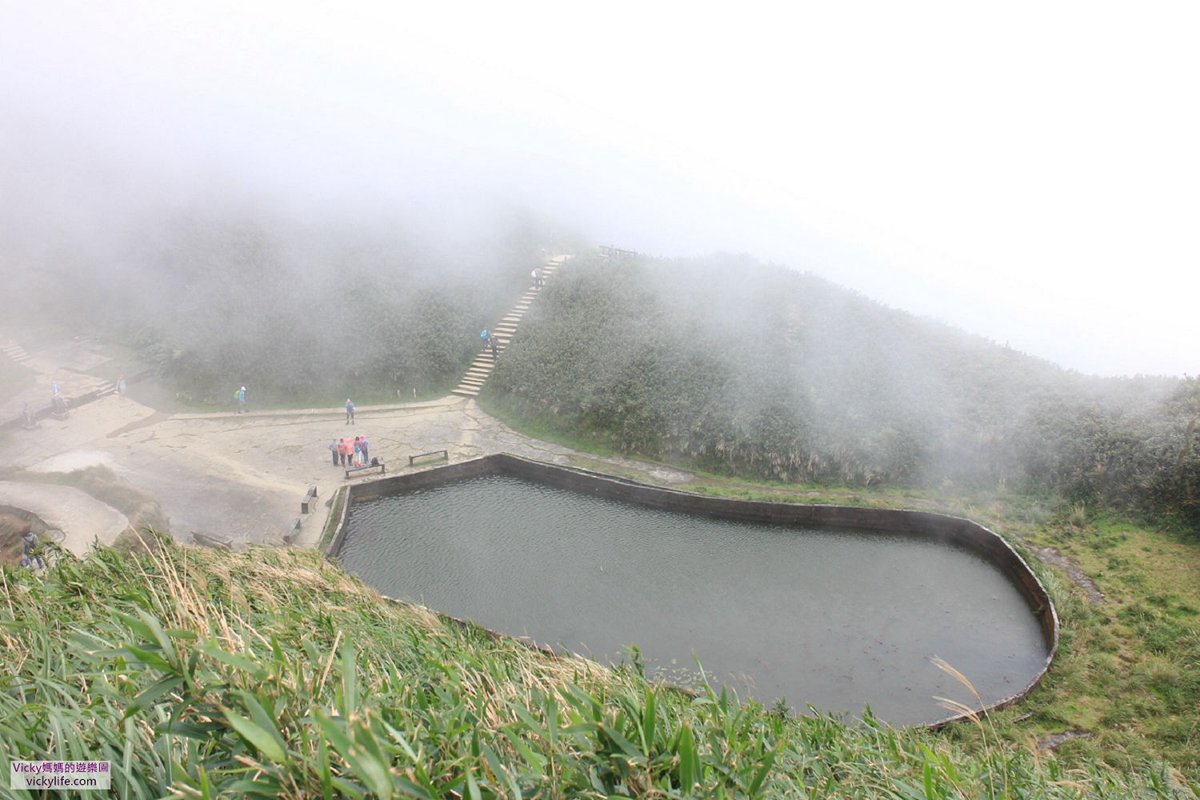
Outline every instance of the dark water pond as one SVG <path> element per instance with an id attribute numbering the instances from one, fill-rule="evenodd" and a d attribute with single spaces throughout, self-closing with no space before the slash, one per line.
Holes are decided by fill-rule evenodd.
<path id="1" fill-rule="evenodd" d="M 988 703 L 1020 691 L 1044 665 L 1047 649 L 1037 620 L 1017 588 L 989 562 L 969 551 L 915 537 L 864 532 L 828 531 L 719 520 L 627 504 L 504 476 L 487 476 L 354 504 L 339 561 L 382 593 L 475 621 L 486 627 L 611 662 L 627 658 L 629 645 L 638 645 L 650 671 L 686 683 L 697 661 L 719 682 L 769 705 L 781 699 L 801 712 L 808 704 L 827 711 L 858 713 L 868 704 L 877 716 L 895 724 L 931 722 L 949 715 L 934 697 L 971 701 L 970 693 L 930 662 L 937 655 L 967 676 Z"/>

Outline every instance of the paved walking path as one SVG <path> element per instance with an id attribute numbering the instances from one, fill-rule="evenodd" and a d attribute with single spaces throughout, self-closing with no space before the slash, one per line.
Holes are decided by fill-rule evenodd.
<path id="1" fill-rule="evenodd" d="M 0 481 L 0 505 L 15 507 L 33 513 L 57 533 L 52 537 L 59 545 L 77 555 L 85 555 L 94 542 L 110 544 L 126 529 L 129 523 L 125 515 L 76 488 L 52 484 Z"/>
<path id="2" fill-rule="evenodd" d="M 281 544 L 294 519 L 303 519 L 295 545 L 312 546 L 319 540 L 334 490 L 347 482 L 342 469 L 332 465 L 327 444 L 350 431 L 370 437 L 373 455 L 387 463 L 389 475 L 431 467 L 408 467 L 408 455 L 446 449 L 451 463 L 502 451 L 563 465 L 579 455 L 569 449 L 520 435 L 480 410 L 474 400 L 452 396 L 429 402 L 359 408 L 354 426 L 347 426 L 341 408 L 201 414 L 165 414 L 113 393 L 76 408 L 66 420 L 44 419 L 36 430 L 14 429 L 0 439 L 0 464 L 24 470 L 63 473 L 93 465 L 104 466 L 156 499 L 169 519 L 172 534 L 181 541 L 190 541 L 193 531 L 243 543 Z M 48 511 L 53 501 L 26 508 L 67 533 L 72 542 L 113 541 L 116 523 L 61 507 L 61 513 Z M 686 479 L 686 474 L 620 459 L 608 459 L 626 470 L 641 469 L 648 480 L 675 481 Z M 299 508 L 308 485 L 319 489 L 314 513 L 302 517 Z M 17 502 L 28 483 L 13 482 L 10 506 L 27 507 L 32 502 Z"/>
<path id="3" fill-rule="evenodd" d="M 451 463 L 502 451 L 562 465 L 581 458 L 592 464 L 602 460 L 652 482 L 670 483 L 688 479 L 687 473 L 623 459 L 602 459 L 518 434 L 483 412 L 471 397 L 452 394 L 433 401 L 358 407 L 354 425 L 346 425 L 342 407 L 232 413 L 165 413 L 115 393 L 112 383 L 88 374 L 106 361 L 101 347 L 85 339 L 53 344 L 31 353 L 0 335 L 0 358 L 9 358 L 34 373 L 31 387 L 0 404 L 0 417 L 15 418 L 25 403 L 46 405 L 54 381 L 73 402 L 67 418 L 43 417 L 32 430 L 14 424 L 0 432 L 0 468 L 62 474 L 95 465 L 106 467 L 159 502 L 176 539 L 187 542 L 197 533 L 241 543 L 282 544 L 297 518 L 302 525 L 291 543 L 308 547 L 318 542 L 328 514 L 327 502 L 346 480 L 343 469 L 332 464 L 328 447 L 332 440 L 348 435 L 366 435 L 371 442 L 371 455 L 386 463 L 389 475 L 439 466 L 408 467 L 408 455 L 446 449 Z M 129 523 L 110 507 L 105 513 L 66 491 L 53 500 L 46 483 L 17 480 L 0 483 L 0 503 L 25 508 L 64 532 L 69 549 L 83 551 L 94 540 L 109 544 Z M 300 513 L 307 487 L 316 485 L 319 499 L 310 515 Z M 507 346 L 517 322 L 508 318 L 497 329 L 497 339 Z M 548 263 L 553 272 L 566 258 L 554 257 Z"/>
<path id="4" fill-rule="evenodd" d="M 93 465 L 105 466 L 160 501 L 175 537 L 186 542 L 194 532 L 251 543 L 280 543 L 295 519 L 302 518 L 301 531 L 294 544 L 311 545 L 318 540 L 328 511 L 325 503 L 345 480 L 343 469 L 332 465 L 327 444 L 350 431 L 369 436 L 373 455 L 387 463 L 390 474 L 409 471 L 408 454 L 447 449 L 452 462 L 503 451 L 566 464 L 568 450 L 518 435 L 480 411 L 473 401 L 456 397 L 412 405 L 360 408 L 355 425 L 347 427 L 342 409 L 212 414 L 160 414 L 131 400 L 110 395 L 75 409 L 66 420 L 44 419 L 35 431 L 13 430 L 0 447 L 0 463 L 31 471 L 67 472 Z M 315 512 L 303 517 L 299 507 L 307 488 L 316 485 L 319 499 Z M 79 517 L 84 542 L 101 533 L 92 521 Z M 52 523 L 72 533 L 69 521 Z M 111 542 L 110 531 L 100 538 Z"/>

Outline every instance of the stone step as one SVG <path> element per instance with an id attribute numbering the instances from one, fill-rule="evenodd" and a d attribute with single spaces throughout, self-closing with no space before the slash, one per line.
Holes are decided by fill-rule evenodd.
<path id="1" fill-rule="evenodd" d="M 7 345 L 0 348 L 11 360 L 18 362 L 25 362 L 32 359 L 20 345 Z"/>
<path id="2" fill-rule="evenodd" d="M 542 287 L 530 287 L 520 297 L 511 309 L 490 331 L 498 354 L 506 350 L 517 330 L 521 320 Z M 459 386 L 451 392 L 459 396 L 475 397 L 495 368 L 495 360 L 492 355 L 492 348 L 484 343 L 480 352 L 468 368 Z M 565 259 L 565 255 L 546 259 L 540 268 L 543 281 L 552 276 Z"/>

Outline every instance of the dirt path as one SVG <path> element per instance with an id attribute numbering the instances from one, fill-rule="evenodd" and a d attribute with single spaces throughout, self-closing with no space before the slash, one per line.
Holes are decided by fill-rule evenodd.
<path id="1" fill-rule="evenodd" d="M 303 517 L 300 505 L 308 486 L 317 486 L 319 500 L 327 501 L 345 480 L 343 471 L 331 463 L 328 445 L 333 439 L 348 435 L 366 435 L 372 443 L 371 454 L 387 463 L 389 474 L 409 472 L 408 455 L 445 449 L 451 463 L 500 451 L 565 465 L 575 455 L 569 449 L 520 435 L 481 411 L 473 400 L 454 396 L 426 402 L 359 408 L 354 425 L 347 425 L 342 408 L 245 413 L 169 414 L 112 394 L 72 409 L 68 419 L 43 419 L 35 430 L 14 429 L 0 441 L 0 463 L 24 470 L 64 473 L 100 464 L 155 498 L 170 521 L 171 534 L 186 542 L 196 532 L 243 543 L 281 544 L 296 518 L 303 520 L 295 545 L 314 545 L 319 538 L 329 509 L 318 501 L 315 512 Z M 84 542 L 99 534 L 105 543 L 113 537 L 107 527 L 102 532 L 94 518 L 81 514 L 57 522 Z M 654 466 L 644 465 L 647 479 L 653 479 Z M 627 468 L 638 464 L 621 458 L 621 465 Z"/>
<path id="2" fill-rule="evenodd" d="M 1072 560 L 1053 547 L 1038 547 L 1033 550 L 1041 562 L 1061 569 L 1068 577 L 1074 583 L 1084 592 L 1090 605 L 1103 605 L 1107 601 L 1096 583 Z"/>
<path id="3" fill-rule="evenodd" d="M 116 370 L 105 347 L 85 339 L 20 348 L 20 364 L 33 375 L 27 386 L 0 402 L 0 418 L 15 419 L 25 407 L 36 409 L 46 405 L 55 383 L 72 403 L 66 419 L 44 418 L 31 431 L 15 425 L 0 434 L 0 465 L 21 470 L 63 474 L 93 465 L 104 466 L 158 501 L 177 539 L 188 541 L 195 532 L 243 542 L 280 543 L 297 518 L 303 519 L 298 544 L 316 543 L 328 509 L 319 501 L 313 514 L 301 516 L 301 502 L 309 486 L 317 486 L 319 500 L 327 500 L 345 480 L 343 471 L 331 464 L 327 447 L 333 438 L 362 433 L 372 441 L 372 455 L 386 461 L 390 472 L 406 471 L 409 454 L 445 449 L 453 462 L 503 450 L 565 464 L 567 450 L 521 437 L 479 411 L 472 400 L 453 396 L 430 402 L 360 408 L 354 426 L 347 426 L 341 407 L 278 412 L 197 414 L 169 413 L 105 391 L 112 384 L 90 374 Z M 86 511 L 81 503 L 47 500 L 45 483 L 10 481 L 5 493 L 54 517 L 75 542 L 112 541 L 115 518 Z"/>
<path id="4" fill-rule="evenodd" d="M 128 520 L 123 514 L 76 488 L 61 485 L 0 481 L 0 505 L 10 506 L 30 512 L 38 517 L 50 528 L 61 532 L 61 536 L 52 537 L 59 545 L 77 555 L 85 555 L 94 541 L 110 545 L 128 526 Z"/>

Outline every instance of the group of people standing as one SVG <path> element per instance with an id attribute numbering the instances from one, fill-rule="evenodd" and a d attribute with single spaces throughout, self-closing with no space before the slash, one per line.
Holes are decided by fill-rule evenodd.
<path id="1" fill-rule="evenodd" d="M 356 436 L 351 440 L 348 436 L 333 440 L 329 446 L 333 466 L 350 467 L 362 467 L 370 464 L 369 447 L 367 436 Z"/>

